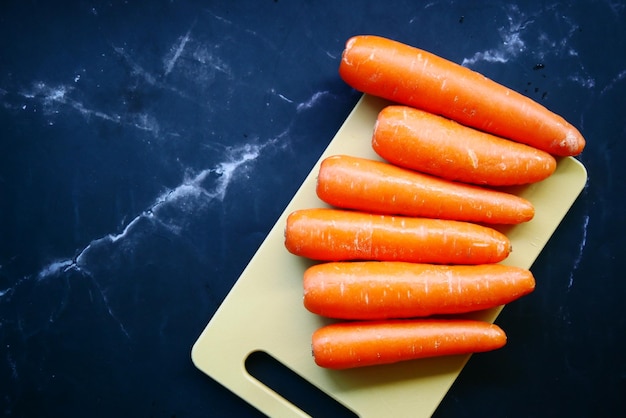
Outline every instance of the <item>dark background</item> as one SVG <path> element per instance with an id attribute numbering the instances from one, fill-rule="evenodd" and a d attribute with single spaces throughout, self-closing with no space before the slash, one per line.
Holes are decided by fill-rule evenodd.
<path id="1" fill-rule="evenodd" d="M 626 284 L 623 271 L 626 221 L 623 213 L 626 137 L 626 1 L 531 2 L 463 1 L 290 1 L 3 1 L 0 5 L 0 413 L 9 416 L 152 416 L 156 417 L 255 416 L 258 412 L 192 366 L 189 350 L 307 174 L 361 95 L 340 81 L 337 70 L 344 43 L 352 35 L 366 33 L 382 35 L 418 46 L 470 67 L 537 100 L 578 127 L 588 140 L 580 159 L 589 171 L 589 183 L 531 269 L 537 278 L 536 292 L 507 306 L 496 322 L 508 331 L 509 343 L 504 349 L 472 358 L 437 411 L 436 417 L 621 416 L 626 415 Z"/>

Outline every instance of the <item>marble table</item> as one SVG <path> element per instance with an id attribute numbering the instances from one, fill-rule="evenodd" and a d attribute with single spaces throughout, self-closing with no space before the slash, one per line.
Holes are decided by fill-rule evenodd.
<path id="1" fill-rule="evenodd" d="M 5 1 L 0 7 L 0 414 L 19 417 L 146 416 L 165 417 L 258 416 L 259 412 L 194 367 L 190 359 L 191 347 L 360 96 L 338 78 L 337 67 L 345 40 L 355 34 L 374 33 L 419 46 L 476 70 L 539 101 L 579 127 L 589 143 L 579 158 L 589 172 L 588 184 L 531 269 L 539 282 L 534 293 L 507 306 L 496 321 L 510 334 L 507 348 L 472 358 L 438 408 L 436 417 L 487 416 L 622 416 L 626 411 L 626 283 L 621 265 L 625 258 L 624 163 L 619 162 L 626 151 L 626 1 L 533 2 L 457 1 L 312 2 L 279 0 L 219 1 L 71 1 L 59 2 Z M 327 416 L 329 411 L 300 388 L 294 396 L 309 400 L 311 414 Z"/>

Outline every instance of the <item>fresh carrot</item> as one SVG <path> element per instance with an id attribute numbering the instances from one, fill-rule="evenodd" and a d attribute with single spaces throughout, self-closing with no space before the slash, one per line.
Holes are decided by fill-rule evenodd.
<path id="1" fill-rule="evenodd" d="M 503 347 L 506 343 L 506 333 L 497 325 L 482 321 L 454 319 L 415 319 L 409 320 L 358 321 L 333 323 L 317 329 L 312 336 L 312 349 L 315 363 L 321 367 L 333 369 L 342 369 L 387 364 L 430 357 L 467 354 L 490 351 Z"/>
<path id="2" fill-rule="evenodd" d="M 361 262 L 333 262 L 314 265 L 305 270 L 303 283 L 305 308 L 316 314 L 336 319 L 371 320 L 422 317 L 441 314 L 457 314 L 492 308 L 506 304 L 532 292 L 535 287 L 535 279 L 528 269 L 500 264 L 470 265 L 440 265 L 413 263 L 365 261 Z"/>
<path id="3" fill-rule="evenodd" d="M 339 68 L 340 75 L 347 84 L 362 92 L 445 116 L 458 122 L 506 138 L 527 144 L 555 155 L 567 156 L 580 154 L 585 146 L 585 140 L 579 131 L 563 118 L 531 99 L 498 83 L 493 81 L 474 71 L 426 51 L 383 37 L 362 35 L 353 37 L 347 41 Z"/>
<path id="4" fill-rule="evenodd" d="M 288 215 L 285 233 L 285 246 L 291 253 L 315 260 L 336 261 L 361 260 L 386 261 L 400 261 L 445 264 L 482 264 L 499 262 L 507 257 L 511 249 L 510 241 L 505 235 L 489 227 L 467 222 L 448 220 L 381 215 L 364 212 L 325 208 L 298 209 Z"/>
<path id="5" fill-rule="evenodd" d="M 372 138 L 372 146 L 376 153 L 393 164 L 451 180 L 482 185 L 505 186 L 534 183 L 546 179 L 556 170 L 556 160 L 552 155 L 536 148 L 492 135 L 460 124 L 449 119 L 407 106 L 388 106 L 379 113 Z"/>
<path id="6" fill-rule="evenodd" d="M 406 169 L 384 162 L 345 155 L 333 155 L 323 160 L 317 178 L 316 193 L 321 200 L 335 207 L 385 214 L 457 220 L 493 224 L 517 224 L 531 220 L 534 215 L 534 207 L 530 201 L 512 194 L 473 185 L 459 183 Z"/>

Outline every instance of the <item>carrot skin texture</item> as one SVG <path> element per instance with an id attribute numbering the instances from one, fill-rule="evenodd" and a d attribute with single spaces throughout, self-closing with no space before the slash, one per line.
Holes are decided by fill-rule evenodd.
<path id="1" fill-rule="evenodd" d="M 318 366 L 337 370 L 394 363 L 398 362 L 438 356 L 467 354 L 490 351 L 503 347 L 506 343 L 506 333 L 497 325 L 486 322 L 470 320 L 450 320 L 418 319 L 409 320 L 359 321 L 343 322 L 327 325 L 315 331 L 312 336 L 312 347 L 314 359 Z"/>
<path id="2" fill-rule="evenodd" d="M 335 207 L 383 214 L 435 218 L 491 224 L 517 224 L 531 220 L 535 213 L 534 207 L 530 201 L 506 192 L 493 190 L 473 185 L 458 183 L 406 169 L 384 162 L 343 155 L 334 155 L 323 160 L 318 174 L 316 193 L 321 200 Z"/>
<path id="3" fill-rule="evenodd" d="M 304 295 L 304 306 L 311 312 L 329 318 L 355 320 L 377 320 L 422 317 L 443 314 L 457 314 L 492 308 L 509 303 L 532 292 L 535 287 L 535 280 L 530 270 L 499 264 L 473 265 L 439 265 L 397 262 L 366 262 L 333 262 L 314 265 L 305 270 L 303 283 Z"/>
<path id="4" fill-rule="evenodd" d="M 467 222 L 448 220 L 381 215 L 364 212 L 325 208 L 311 208 L 293 211 L 287 218 L 285 233 L 285 247 L 293 254 L 315 260 L 328 261 L 366 260 L 379 261 L 400 261 L 443 264 L 483 264 L 499 262 L 506 258 L 511 250 L 510 240 L 503 234 L 489 227 Z"/>
<path id="5" fill-rule="evenodd" d="M 393 40 L 376 36 L 363 35 L 350 38 L 346 43 L 339 69 L 339 73 L 343 80 L 352 87 L 362 92 L 445 116 L 458 122 L 505 138 L 524 143 L 558 156 L 571 156 L 580 154 L 585 146 L 585 140 L 580 132 L 563 118 L 533 100 L 494 81 L 474 71 L 431 53 Z"/>
<path id="6" fill-rule="evenodd" d="M 556 159 L 550 154 L 533 147 L 489 134 L 460 124 L 452 120 L 417 109 L 406 106 L 388 106 L 379 113 L 372 139 L 372 146 L 376 153 L 386 160 L 396 165 L 426 173 L 450 180 L 482 185 L 505 186 L 535 183 L 549 177 L 556 170 Z"/>

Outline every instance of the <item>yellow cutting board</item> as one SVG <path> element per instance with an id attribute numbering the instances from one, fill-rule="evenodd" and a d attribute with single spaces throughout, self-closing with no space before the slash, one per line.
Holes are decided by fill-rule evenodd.
<path id="1" fill-rule="evenodd" d="M 323 369 L 315 365 L 311 353 L 311 333 L 328 321 L 306 311 L 302 303 L 302 274 L 311 262 L 288 253 L 284 247 L 284 228 L 287 215 L 295 209 L 328 206 L 317 198 L 315 191 L 316 178 L 321 160 L 331 155 L 342 154 L 380 159 L 371 149 L 371 137 L 378 112 L 389 102 L 364 94 L 299 189 L 194 345 L 192 351 L 192 360 L 199 369 L 232 391 L 265 414 L 272 417 L 307 416 L 304 412 L 250 375 L 244 365 L 246 358 L 255 351 L 264 351 L 360 416 L 365 417 L 424 417 L 431 416 L 471 356 L 457 356 L 418 360 L 390 365 L 338 371 Z M 531 266 L 585 185 L 588 176 L 584 166 L 572 157 L 561 159 L 554 174 L 540 183 L 517 188 L 514 192 L 530 200 L 536 207 L 535 219 L 527 223 L 503 229 L 512 242 L 513 251 L 504 263 L 527 268 Z M 478 313 L 473 317 L 493 322 L 501 311 L 502 307 Z"/>

